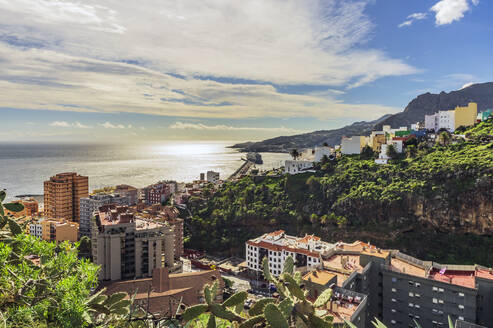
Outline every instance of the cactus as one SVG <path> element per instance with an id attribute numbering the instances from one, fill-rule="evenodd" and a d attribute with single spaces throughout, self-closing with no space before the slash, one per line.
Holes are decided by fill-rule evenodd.
<path id="1" fill-rule="evenodd" d="M 279 298 L 264 298 L 257 301 L 248 312 L 242 311 L 242 306 L 248 295 L 244 292 L 236 293 L 221 304 L 213 303 L 217 290 L 217 281 L 213 286 L 204 286 L 204 295 L 206 303 L 187 308 L 182 317 L 184 321 L 189 323 L 186 327 L 194 327 L 201 315 L 205 314 L 209 316 L 206 327 L 215 327 L 216 318 L 227 320 L 232 327 L 247 328 L 262 327 L 266 326 L 274 328 L 305 327 L 312 327 L 321 328 L 332 327 L 332 317 L 324 316 L 327 312 L 316 309 L 325 306 L 332 296 L 330 290 L 323 292 L 314 303 L 306 299 L 307 292 L 300 287 L 301 277 L 299 272 L 294 273 L 294 260 L 289 256 L 285 262 L 282 275 L 278 279 L 270 274 L 267 259 L 264 258 L 262 265 L 264 272 L 264 277 L 271 283 L 275 285 L 280 296 Z"/>

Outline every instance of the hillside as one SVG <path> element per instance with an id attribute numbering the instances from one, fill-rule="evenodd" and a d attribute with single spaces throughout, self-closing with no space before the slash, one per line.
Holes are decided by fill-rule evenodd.
<path id="1" fill-rule="evenodd" d="M 493 108 L 493 82 L 488 83 L 474 84 L 466 88 L 448 93 L 444 92 L 437 94 L 428 93 L 420 95 L 411 101 L 406 107 L 403 112 L 392 115 L 386 115 L 377 120 L 369 122 L 357 122 L 339 129 L 318 131 L 298 135 L 277 137 L 258 142 L 249 142 L 237 144 L 231 147 L 245 151 L 268 152 L 288 152 L 294 148 L 298 149 L 314 147 L 314 146 L 321 145 L 325 142 L 332 146 L 338 144 L 343 136 L 364 135 L 368 135 L 373 130 L 380 130 L 382 125 L 390 125 L 395 128 L 402 126 L 407 126 L 418 121 L 424 121 L 425 115 L 432 114 L 440 110 L 454 109 L 457 106 L 463 106 L 472 101 L 478 103 L 478 110 L 483 111 L 489 108 Z"/>
<path id="2" fill-rule="evenodd" d="M 491 248 L 493 228 L 493 143 L 480 141 L 428 148 L 420 146 L 416 157 L 399 159 L 388 165 L 377 165 L 371 160 L 361 159 L 359 155 L 347 156 L 326 164 L 316 173 L 260 179 L 248 177 L 236 182 L 229 182 L 205 204 L 197 203 L 192 209 L 194 216 L 189 222 L 189 233 L 194 236 L 189 241 L 188 247 L 242 255 L 245 240 L 275 229 L 284 229 L 292 234 L 314 233 L 329 241 L 345 240 L 350 241 L 358 239 L 375 243 L 382 247 L 394 247 L 424 259 L 455 263 L 476 263 L 493 266 L 493 253 L 484 251 Z M 493 123 L 483 123 L 467 132 L 472 136 L 480 136 L 491 130 Z"/>

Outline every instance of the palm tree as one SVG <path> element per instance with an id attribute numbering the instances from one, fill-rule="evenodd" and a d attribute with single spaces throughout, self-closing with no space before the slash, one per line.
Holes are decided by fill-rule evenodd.
<path id="1" fill-rule="evenodd" d="M 290 152 L 290 154 L 293 158 L 295 161 L 299 156 L 300 158 L 300 154 L 297 149 L 292 149 Z"/>

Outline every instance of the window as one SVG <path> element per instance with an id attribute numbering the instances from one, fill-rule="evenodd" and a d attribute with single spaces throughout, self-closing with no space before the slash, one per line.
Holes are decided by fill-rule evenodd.
<path id="1" fill-rule="evenodd" d="M 415 285 L 416 287 L 420 287 L 422 285 L 420 283 L 416 282 Z"/>
<path id="2" fill-rule="evenodd" d="M 459 292 L 459 294 L 458 292 L 459 297 L 464 297 L 465 296 L 464 293 Z"/>
<path id="3" fill-rule="evenodd" d="M 414 293 L 413 292 L 409 292 L 409 297 L 414 297 Z"/>
<path id="4" fill-rule="evenodd" d="M 396 321 L 395 320 L 391 320 L 392 325 L 393 324 L 396 324 Z"/>
<path id="5" fill-rule="evenodd" d="M 392 278 L 392 283 L 393 283 L 397 282 L 397 278 L 393 277 Z M 365 275 L 365 277 L 366 277 L 366 276 Z"/>
<path id="6" fill-rule="evenodd" d="M 435 297 L 434 299 L 433 297 L 432 302 L 436 304 L 437 302 L 438 304 L 438 301 Z"/>
<path id="7" fill-rule="evenodd" d="M 464 317 L 460 316 L 457 318 L 462 321 L 464 321 Z"/>
<path id="8" fill-rule="evenodd" d="M 392 314 L 393 313 L 396 313 L 396 310 L 395 309 L 391 309 Z"/>
<path id="9" fill-rule="evenodd" d="M 438 291 L 438 288 L 434 286 L 432 289 L 434 291 Z"/>
<path id="10" fill-rule="evenodd" d="M 464 305 L 460 304 L 458 306 L 459 309 L 463 310 L 464 309 Z"/>
<path id="11" fill-rule="evenodd" d="M 419 310 L 420 306 L 419 304 L 415 304 L 415 308 L 418 308 Z"/>
<path id="12" fill-rule="evenodd" d="M 441 304 L 445 303 L 444 302 L 444 301 L 440 299 L 437 301 Z"/>
<path id="13" fill-rule="evenodd" d="M 413 281 L 409 281 L 410 286 L 411 285 L 414 285 L 414 282 Z"/>
<path id="14" fill-rule="evenodd" d="M 394 294 L 396 292 L 396 288 L 393 288 L 391 289 Z"/>
<path id="15" fill-rule="evenodd" d="M 413 307 L 415 305 L 413 303 L 409 303 L 408 305 L 409 307 Z"/>
<path id="16" fill-rule="evenodd" d="M 391 301 L 395 303 L 396 301 L 396 299 L 392 298 Z"/>
<path id="17" fill-rule="evenodd" d="M 439 288 L 438 291 L 440 292 L 444 292 L 444 289 L 443 288 Z"/>
<path id="18" fill-rule="evenodd" d="M 421 295 L 417 293 L 416 292 L 415 297 L 419 298 L 420 296 Z"/>

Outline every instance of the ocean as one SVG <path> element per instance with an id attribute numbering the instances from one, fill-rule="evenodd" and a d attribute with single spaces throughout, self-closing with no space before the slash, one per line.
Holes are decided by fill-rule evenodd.
<path id="1" fill-rule="evenodd" d="M 7 190 L 8 199 L 14 199 L 16 195 L 31 194 L 43 194 L 43 182 L 57 173 L 66 172 L 75 172 L 89 177 L 90 190 L 120 184 L 128 184 L 137 187 L 142 187 L 161 180 L 175 180 L 179 182 L 188 182 L 198 179 L 201 172 L 212 170 L 220 172 L 221 180 L 230 176 L 242 163 L 241 158 L 246 155 L 228 147 L 233 142 L 189 141 L 167 141 L 169 142 L 127 145 L 61 144 L 24 144 L 0 143 L 0 188 Z M 256 166 L 260 169 L 267 169 L 279 167 L 284 160 L 289 158 L 289 154 L 273 153 L 262 153 L 264 164 Z"/>

